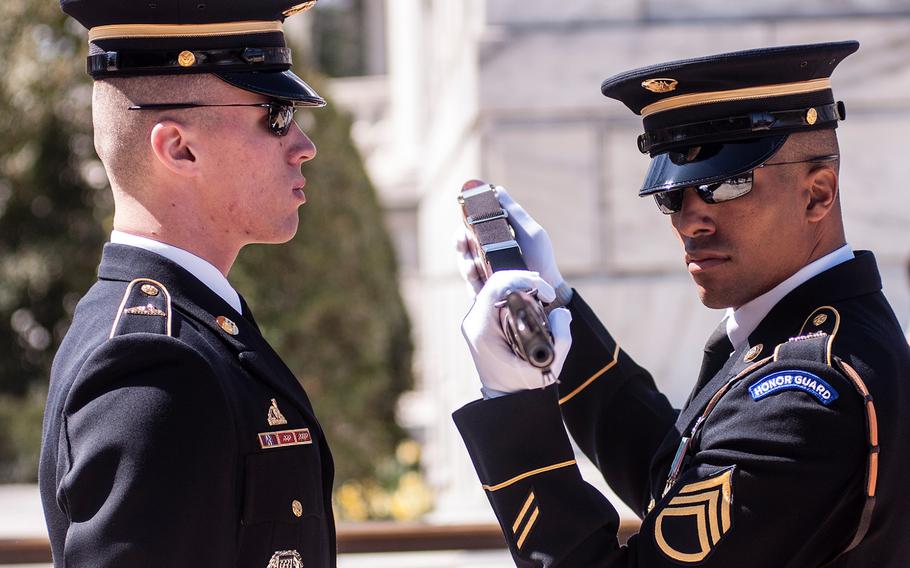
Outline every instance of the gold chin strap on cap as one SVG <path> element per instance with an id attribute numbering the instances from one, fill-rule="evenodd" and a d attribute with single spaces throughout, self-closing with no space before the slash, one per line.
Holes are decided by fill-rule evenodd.
<path id="1" fill-rule="evenodd" d="M 272 21 L 244 21 L 240 22 L 213 23 L 209 24 L 116 24 L 93 27 L 89 32 L 89 42 L 110 39 L 136 38 L 212 37 L 261 33 L 283 33 L 282 22 Z"/>

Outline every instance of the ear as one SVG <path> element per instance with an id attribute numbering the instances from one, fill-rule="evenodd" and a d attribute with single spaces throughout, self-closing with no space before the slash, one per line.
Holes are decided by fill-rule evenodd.
<path id="1" fill-rule="evenodd" d="M 806 209 L 807 220 L 812 223 L 817 223 L 826 217 L 836 203 L 839 189 L 837 172 L 829 166 L 823 165 L 808 172 L 805 180 L 808 198 Z"/>
<path id="2" fill-rule="evenodd" d="M 190 140 L 189 133 L 185 126 L 173 120 L 165 120 L 156 124 L 151 131 L 150 142 L 154 153 L 159 162 L 170 171 L 181 176 L 194 176 L 198 170 L 198 162 L 190 146 Z"/>

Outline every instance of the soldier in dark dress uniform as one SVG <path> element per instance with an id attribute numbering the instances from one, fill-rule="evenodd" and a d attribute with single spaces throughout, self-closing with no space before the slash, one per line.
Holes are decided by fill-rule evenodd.
<path id="1" fill-rule="evenodd" d="M 903 477 L 910 464 L 910 351 L 883 292 L 873 253 L 852 250 L 845 240 L 838 198 L 838 150 L 833 128 L 845 117 L 844 104 L 835 102 L 828 80 L 836 65 L 859 47 L 855 41 L 757 50 L 669 63 L 631 71 L 604 81 L 603 91 L 645 118 L 639 148 L 653 158 L 641 195 L 653 195 L 683 245 L 687 267 L 706 306 L 728 308 L 726 316 L 708 342 L 692 394 L 681 412 L 673 409 L 648 372 L 632 361 L 575 290 L 569 297 L 572 345 L 556 385 L 534 389 L 493 371 L 507 367 L 508 350 L 478 349 L 480 345 L 505 342 L 491 327 L 477 325 L 501 297 L 488 289 L 504 290 L 521 277 L 531 286 L 566 290 L 545 232 L 506 194 L 503 200 L 530 268 L 540 273 L 498 273 L 481 289 L 463 327 L 484 385 L 484 398 L 459 409 L 454 416 L 517 565 L 577 568 L 702 566 L 731 568 L 898 567 L 910 565 L 909 508 Z M 616 540 L 619 518 L 615 508 L 581 478 L 566 429 L 624 502 L 642 517 L 641 531 L 624 546 Z"/>
<path id="2" fill-rule="evenodd" d="M 283 242 L 294 236 L 298 208 L 305 200 L 300 165 L 315 156 L 315 147 L 292 120 L 296 106 L 322 106 L 325 102 L 292 72 L 282 30 L 284 18 L 311 5 L 290 0 L 126 2 L 63 0 L 63 9 L 89 29 L 89 72 L 96 81 L 93 103 L 96 147 L 110 177 L 115 201 L 114 234 L 104 249 L 96 283 L 79 303 L 68 333 L 54 361 L 45 418 L 39 482 L 56 567 L 333 567 L 336 561 L 334 524 L 330 499 L 333 480 L 333 458 L 309 400 L 293 374 L 263 338 L 249 308 L 225 278 L 241 247 L 252 242 Z"/>

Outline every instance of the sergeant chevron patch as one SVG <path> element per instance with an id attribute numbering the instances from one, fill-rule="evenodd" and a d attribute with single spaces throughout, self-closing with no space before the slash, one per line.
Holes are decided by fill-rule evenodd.
<path id="1" fill-rule="evenodd" d="M 517 549 L 521 549 L 524 543 L 531 531 L 539 516 L 539 508 L 536 504 L 536 497 L 532 491 L 528 497 L 513 524 L 512 529 L 513 535 L 517 537 L 516 544 Z"/>
<path id="2" fill-rule="evenodd" d="M 705 559 L 732 528 L 732 503 L 733 499 L 732 476 L 734 469 L 732 467 L 705 479 L 685 485 L 662 509 L 657 516 L 654 529 L 656 543 L 663 554 L 675 561 L 685 563 L 697 563 Z"/>

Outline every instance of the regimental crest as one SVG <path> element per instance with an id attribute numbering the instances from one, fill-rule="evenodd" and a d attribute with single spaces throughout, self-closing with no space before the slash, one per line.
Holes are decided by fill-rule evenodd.
<path id="1" fill-rule="evenodd" d="M 276 551 L 271 558 L 266 568 L 303 568 L 302 556 L 295 550 L 287 550 L 285 551 Z"/>
<path id="2" fill-rule="evenodd" d="M 276 399 L 272 398 L 271 401 L 271 405 L 268 411 L 267 421 L 270 426 L 284 425 L 288 423 L 286 419 L 279 409 L 277 405 Z"/>
<path id="3" fill-rule="evenodd" d="M 645 80 L 640 85 L 647 90 L 654 93 L 665 93 L 674 91 L 678 85 L 678 81 L 671 78 L 653 78 Z"/>
<path id="4" fill-rule="evenodd" d="M 654 535 L 657 546 L 670 559 L 682 563 L 699 563 L 709 556 L 722 539 L 732 528 L 733 476 L 734 468 L 731 467 L 705 479 L 684 485 L 679 491 L 659 512 L 655 521 Z"/>

